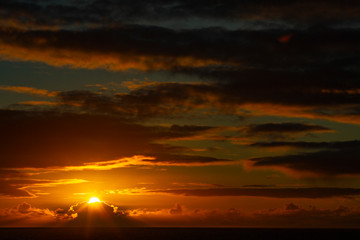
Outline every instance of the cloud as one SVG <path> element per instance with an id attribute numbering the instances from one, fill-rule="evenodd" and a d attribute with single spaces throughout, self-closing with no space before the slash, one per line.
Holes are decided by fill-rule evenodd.
<path id="1" fill-rule="evenodd" d="M 294 133 L 301 132 L 316 132 L 329 131 L 330 129 L 328 128 L 316 125 L 299 123 L 294 123 L 289 122 L 285 123 L 275 123 L 255 124 L 249 125 L 247 131 L 251 134 L 265 133 L 282 132 Z"/>
<path id="2" fill-rule="evenodd" d="M 352 188 L 273 188 L 265 187 L 267 188 L 259 187 L 255 188 L 251 187 L 244 188 L 218 188 L 196 189 L 178 189 L 156 190 L 149 190 L 149 192 L 154 193 L 159 193 L 179 195 L 199 197 L 219 197 L 223 196 L 252 197 L 258 197 L 281 198 L 305 198 L 316 199 L 320 198 L 343 197 L 352 197 L 360 195 L 360 189 Z"/>
<path id="3" fill-rule="evenodd" d="M 21 227 L 25 226 L 42 227 L 50 226 L 55 227 L 74 226 L 81 227 L 92 226 L 137 227 L 141 226 L 164 227 L 178 227 L 183 226 L 209 227 L 213 226 L 222 227 L 333 227 L 353 227 L 358 228 L 357 223 L 360 218 L 360 210 L 355 207 L 346 207 L 342 206 L 332 209 L 322 209 L 312 206 L 306 208 L 291 202 L 283 206 L 283 208 L 273 208 L 254 211 L 247 211 L 240 209 L 189 209 L 184 206 L 179 204 L 175 204 L 174 208 L 166 209 L 129 209 L 121 210 L 119 207 L 102 202 L 93 204 L 83 203 L 79 203 L 72 206 L 67 210 L 59 209 L 52 211 L 48 209 L 41 209 L 33 207 L 27 203 L 19 204 L 16 208 L 0 210 L 0 225 L 3 227 Z"/>
<path id="4" fill-rule="evenodd" d="M 360 174 L 359 169 L 359 162 L 360 152 L 358 147 L 350 147 L 352 146 L 346 148 L 330 150 L 326 150 L 310 153 L 302 153 L 295 155 L 290 155 L 270 157 L 253 158 L 246 162 L 246 166 L 250 168 L 273 168 L 288 172 L 298 173 L 299 175 L 315 174 L 315 176 L 322 176 L 351 175 L 356 175 Z"/>
<path id="5" fill-rule="evenodd" d="M 24 170 L 28 172 L 44 170 L 69 171 L 97 170 L 99 171 L 108 170 L 119 168 L 138 166 L 197 166 L 222 164 L 231 164 L 231 160 L 222 159 L 211 157 L 207 157 L 187 155 L 161 154 L 155 154 L 151 157 L 147 156 L 136 155 L 131 157 L 126 157 L 115 160 L 104 161 L 96 162 L 86 162 L 81 165 L 77 165 L 58 167 L 31 168 L 13 168 L 19 171 Z M 68 183 L 81 183 L 87 181 L 80 179 L 66 179 L 62 180 L 58 180 L 47 183 L 40 180 L 33 180 L 39 183 L 34 182 L 33 186 L 47 186 Z"/>
<path id="6" fill-rule="evenodd" d="M 23 32 L 19 32 L 10 30 L 6 31 L 0 31 L 1 40 L 0 43 L 1 48 L 0 53 L 3 59 L 10 60 L 33 61 L 40 62 L 59 67 L 67 66 L 77 68 L 86 68 L 91 69 L 102 68 L 116 71 L 129 69 L 152 70 L 170 69 L 178 67 L 197 67 L 222 64 L 222 61 L 211 57 L 201 56 L 176 50 L 177 44 L 172 46 L 171 42 L 177 33 L 170 30 L 151 27 L 146 28 L 138 26 L 129 26 L 116 29 L 80 31 L 43 31 L 37 32 L 33 31 Z M 145 38 L 147 39 L 136 37 L 137 33 L 142 34 L 151 31 L 155 39 Z M 165 51 L 164 44 L 168 44 L 169 48 Z M 169 42 L 160 40 L 168 38 Z"/>
<path id="7" fill-rule="evenodd" d="M 322 126 L 310 124 L 298 123 L 284 122 L 286 123 L 272 123 L 256 124 L 252 124 L 248 126 L 243 128 L 242 130 L 247 136 L 252 137 L 260 136 L 274 139 L 275 138 L 284 138 L 296 134 L 300 134 L 316 132 L 329 132 L 333 130 Z"/>
<path id="8" fill-rule="evenodd" d="M 359 92 L 360 86 L 358 80 L 359 72 L 346 70 L 353 64 L 347 61 L 342 61 L 332 64 L 330 60 L 324 59 L 317 61 L 320 66 L 314 67 L 312 62 L 309 66 L 305 63 L 314 53 L 309 53 L 309 56 L 297 56 L 304 53 L 294 53 L 296 64 L 294 69 L 281 63 L 277 66 L 272 66 L 267 69 L 261 67 L 251 70 L 245 68 L 227 67 L 179 68 L 174 72 L 200 77 L 205 82 L 195 83 L 161 83 L 139 86 L 129 93 L 113 93 L 109 94 L 87 91 L 65 91 L 57 93 L 53 106 L 57 104 L 63 108 L 73 108 L 91 112 L 121 114 L 129 117 L 146 118 L 152 117 L 183 116 L 189 113 L 208 114 L 231 114 L 241 116 L 259 116 L 266 115 L 325 119 L 342 122 L 358 123 L 360 112 L 359 108 L 360 96 Z M 260 60 L 269 65 L 269 60 L 266 56 Z M 297 51 L 304 48 L 300 44 L 293 51 Z M 246 58 L 246 50 L 240 50 Z M 238 56 L 232 57 L 230 52 L 228 60 Z M 321 56 L 328 53 L 324 52 L 317 55 Z M 242 61 L 241 58 L 233 61 Z M 305 65 L 299 68 L 298 64 Z M 279 72 L 275 69 L 284 69 Z M 215 53 L 214 57 L 220 55 Z"/>
<path id="9" fill-rule="evenodd" d="M 59 106 L 66 106 L 90 112 L 120 114 L 128 117 L 143 118 L 174 116 L 182 116 L 191 113 L 201 114 L 201 110 L 207 114 L 231 114 L 241 116 L 251 116 L 267 115 L 326 119 L 335 121 L 357 123 L 360 115 L 358 110 L 359 94 L 351 94 L 345 93 L 337 94 L 322 92 L 326 84 L 328 89 L 331 83 L 319 82 L 303 82 L 300 86 L 296 81 L 290 83 L 284 79 L 274 80 L 273 85 L 268 85 L 265 79 L 257 78 L 255 72 L 253 77 L 248 76 L 239 80 L 198 84 L 165 83 L 139 88 L 129 93 L 101 94 L 88 91 L 73 91 L 59 92 L 56 97 Z M 264 127 L 280 127 L 284 129 L 288 126 L 290 132 L 300 132 L 300 126 L 273 125 Z M 334 89 L 338 84 L 354 88 L 358 85 L 354 80 L 344 84 L 334 79 Z M 314 131 L 327 131 L 324 127 L 319 126 L 312 129 Z M 262 88 L 258 88 L 254 84 L 264 84 Z M 303 128 L 311 128 L 311 126 L 303 126 Z"/>
<path id="10" fill-rule="evenodd" d="M 179 84 L 174 83 L 154 84 L 149 83 L 136 88 L 128 94 L 118 94 L 108 95 L 83 91 L 71 91 L 55 94 L 60 106 L 77 106 L 87 110 L 107 112 L 119 112 L 133 116 L 145 117 L 164 116 L 187 113 L 200 109 L 206 112 L 210 112 L 242 115 L 271 115 L 291 117 L 318 118 L 344 122 L 358 123 L 360 114 L 359 105 L 359 72 L 356 67 L 359 62 L 359 56 L 353 53 L 358 49 L 359 35 L 357 29 L 338 29 L 323 27 L 293 30 L 291 40 L 285 44 L 279 43 L 278 37 L 289 35 L 289 31 L 279 30 L 258 31 L 228 30 L 220 28 L 205 28 L 194 30 L 176 30 L 159 27 L 123 24 L 119 26 L 80 30 L 76 28 L 56 31 L 45 30 L 31 31 L 21 31 L 4 27 L 0 32 L 2 49 L 0 53 L 4 60 L 38 61 L 57 66 L 66 66 L 76 68 L 104 68 L 112 70 L 124 70 L 134 68 L 145 71 L 154 70 L 167 70 L 172 72 L 195 76 L 205 81 L 201 84 Z M 281 6 L 287 8 L 293 6 L 277 3 L 277 7 Z M 39 104 L 39 102 L 27 102 L 26 105 Z M 95 3 L 102 5 L 101 9 L 111 10 L 99 3 Z M 121 5 L 132 5 L 131 3 L 123 3 Z M 294 5 L 303 5 L 299 1 Z M 161 6 L 166 3 L 155 3 Z M 329 5 L 340 5 L 333 2 Z M 185 8 L 194 4 L 188 3 Z M 223 6 L 228 4 L 218 3 Z"/>
<path id="11" fill-rule="evenodd" d="M 125 210 L 120 210 L 119 207 L 103 202 L 88 204 L 90 203 L 84 202 L 70 206 L 68 210 L 59 208 L 55 210 L 42 209 L 31 206 L 29 203 L 23 202 L 15 208 L 6 208 L 0 209 L 0 226 L 5 227 L 19 227 L 23 226 L 30 227 L 42 227 L 46 226 L 59 227 L 72 227 L 76 226 L 78 227 L 103 226 L 110 227 L 108 226 L 118 227 L 141 226 L 142 224 L 137 220 L 130 218 Z"/>
<path id="12" fill-rule="evenodd" d="M 165 209 L 154 211 L 155 210 L 138 209 L 130 212 L 130 216 L 136 219 L 140 219 L 144 222 L 152 226 L 171 227 L 181 226 L 198 227 L 226 227 L 274 227 L 278 228 L 285 227 L 307 228 L 322 227 L 350 227 L 357 228 L 356 222 L 360 219 L 360 212 L 358 208 L 340 206 L 334 209 L 322 209 L 312 206 L 306 208 L 293 203 L 288 203 L 282 208 L 273 208 L 250 212 L 245 210 L 232 208 L 228 209 L 199 209 L 191 210 L 181 206 L 182 210 L 182 214 L 173 215 L 170 211 Z"/>
<path id="13" fill-rule="evenodd" d="M 288 34 L 288 30 L 265 31 L 237 30 L 227 30 L 222 28 L 210 27 L 197 29 L 177 30 L 152 26 L 122 24 L 114 27 L 107 26 L 97 29 L 77 29 L 53 31 L 48 30 L 28 31 L 22 31 L 12 28 L 3 28 L 0 32 L 1 39 L 0 43 L 1 49 L 0 54 L 3 59 L 9 60 L 42 62 L 53 66 L 91 69 L 100 68 L 118 71 L 130 69 L 149 70 L 166 70 L 186 72 L 198 68 L 211 67 L 217 69 L 221 66 L 227 70 L 230 66 L 242 69 L 253 69 L 257 70 L 268 69 L 274 70 L 272 75 L 276 76 L 285 73 L 276 69 L 281 69 L 294 74 L 305 74 L 303 70 L 319 70 L 331 78 L 331 74 L 326 66 L 335 66 L 330 71 L 347 70 L 342 67 L 357 65 L 358 57 L 353 55 L 359 37 L 356 29 L 340 29 L 336 30 L 325 27 L 296 30 L 292 31 L 293 37 L 287 44 L 283 44 L 278 41 L 279 36 Z M 348 76 L 352 71 L 344 71 Z M 217 72 L 211 71 L 211 75 Z M 228 77 L 231 73 L 225 73 Z"/>
<path id="14" fill-rule="evenodd" d="M 177 215 L 182 214 L 183 210 L 183 208 L 180 204 L 176 203 L 174 207 L 175 208 L 170 209 L 169 213 L 172 215 Z"/>
<path id="15" fill-rule="evenodd" d="M 20 188 L 9 183 L 8 181 L 1 179 L 0 182 L 2 186 L 0 192 L 0 198 L 31 198 L 35 196 L 35 195 L 26 190 Z"/>
<path id="16" fill-rule="evenodd" d="M 360 147 L 360 141 L 356 140 L 351 141 L 329 142 L 305 142 L 301 141 L 285 142 L 281 141 L 271 142 L 258 142 L 250 144 L 249 146 L 256 147 L 269 148 L 286 147 L 304 149 L 338 149 L 355 148 Z"/>
<path id="17" fill-rule="evenodd" d="M 33 207 L 28 203 L 24 202 L 13 208 L 6 208 L 0 209 L 0 226 L 5 227 L 50 227 L 48 226 L 57 227 L 61 226 L 68 221 L 73 217 L 66 214 L 61 213 L 60 209 L 53 211 L 46 208 L 44 209 Z"/>
<path id="18" fill-rule="evenodd" d="M 254 29 L 276 27 L 300 27 L 307 24 L 323 22 L 331 24 L 335 21 L 358 20 L 359 6 L 357 1 L 347 1 L 347 4 L 342 4 L 337 1 L 330 1 L 318 0 L 310 2 L 292 1 L 265 2 L 260 0 L 252 1 L 228 1 L 224 2 L 215 0 L 209 1 L 204 0 L 193 2 L 188 0 L 179 2 L 174 0 L 168 1 L 147 1 L 143 0 L 129 1 L 110 1 L 93 1 L 89 2 L 69 1 L 65 4 L 54 1 L 47 1 L 47 5 L 36 2 L 28 2 L 14 1 L 1 3 L 1 26 L 14 27 L 23 30 L 41 30 L 45 29 L 49 30 L 68 29 L 75 25 L 80 29 L 93 28 L 100 28 L 104 26 L 116 26 L 125 23 L 164 25 L 175 27 L 181 25 L 191 29 L 199 26 L 198 22 L 202 22 L 202 26 L 208 26 L 212 24 L 218 26 L 226 26 L 245 27 L 253 26 Z M 191 25 L 183 19 L 191 19 Z"/>
<path id="19" fill-rule="evenodd" d="M 0 190 L 0 198 L 5 199 L 3 198 L 9 199 L 8 198 L 12 199 L 17 198 L 34 198 L 41 194 L 47 194 L 41 191 L 34 191 L 35 189 L 38 190 L 42 188 L 55 187 L 60 185 L 77 184 L 84 183 L 88 181 L 81 179 L 45 179 L 29 178 L 32 176 L 28 173 L 21 173 L 25 169 L 20 168 L 18 172 L 13 170 L 0 170 L 0 182 L 2 186 Z M 5 172 L 11 172 L 11 174 L 2 174 Z"/>
<path id="20" fill-rule="evenodd" d="M 135 220 L 129 217 L 126 211 L 119 209 L 119 207 L 104 202 L 94 203 L 90 204 L 86 202 L 71 206 L 68 211 L 67 215 L 77 216 L 68 222 L 69 226 L 97 226 L 116 227 L 120 226 L 123 227 L 127 227 L 142 226 L 141 222 Z"/>
<path id="21" fill-rule="evenodd" d="M 18 171 L 12 170 L 10 170 L 0 169 L 0 183 L 2 187 L 0 189 L 0 198 L 27 198 L 34 197 L 35 195 L 15 184 L 15 185 L 9 180 L 13 178 L 16 179 L 23 178 L 27 175 Z"/>
<path id="22" fill-rule="evenodd" d="M 0 129 L 1 133 L 0 140 L 0 149 L 2 153 L 1 168 L 43 168 L 50 167 L 57 168 L 72 167 L 80 169 L 101 168 L 110 168 L 121 164 L 122 158 L 140 155 L 150 159 L 139 161 L 132 161 L 132 163 L 148 165 L 155 164 L 182 164 L 205 164 L 221 162 L 228 162 L 228 160 L 194 155 L 184 155 L 187 149 L 170 145 L 155 143 L 157 141 L 188 136 L 195 136 L 211 129 L 213 127 L 187 125 L 181 126 L 177 125 L 163 126 L 144 126 L 117 116 L 112 116 L 85 114 L 63 113 L 59 111 L 21 111 L 1 110 L 0 115 Z"/>
<path id="23" fill-rule="evenodd" d="M 39 89 L 31 87 L 17 86 L 0 86 L 0 90 L 16 92 L 16 93 L 29 94 L 42 96 L 47 97 L 54 97 L 56 94 L 56 92 L 52 92 L 44 89 Z"/>

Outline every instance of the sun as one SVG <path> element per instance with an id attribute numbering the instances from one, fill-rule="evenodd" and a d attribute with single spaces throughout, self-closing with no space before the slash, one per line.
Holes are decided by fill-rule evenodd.
<path id="1" fill-rule="evenodd" d="M 102 202 L 96 197 L 91 197 L 89 200 L 88 204 L 89 202 L 89 204 L 93 203 Z"/>

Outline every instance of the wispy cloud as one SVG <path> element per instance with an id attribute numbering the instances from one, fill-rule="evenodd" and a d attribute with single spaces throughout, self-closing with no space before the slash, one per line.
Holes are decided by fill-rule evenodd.
<path id="1" fill-rule="evenodd" d="M 16 93 L 27 94 L 37 95 L 47 97 L 52 97 L 56 96 L 57 92 L 47 91 L 49 90 L 43 89 L 39 89 L 31 87 L 19 86 L 0 86 L 0 90 L 16 92 Z"/>

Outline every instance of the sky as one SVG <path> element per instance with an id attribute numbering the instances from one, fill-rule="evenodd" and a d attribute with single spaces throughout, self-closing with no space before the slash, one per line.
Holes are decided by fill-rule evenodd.
<path id="1" fill-rule="evenodd" d="M 280 0 L 274 1 L 252 0 L 181 0 L 71 0 L 67 1 L 23 0 L 1 1 L 0 7 L 0 227 L 96 226 L 203 227 L 331 227 L 358 228 L 360 223 L 360 53 L 360 2 L 353 0 Z M 89 203 L 91 197 L 99 198 L 99 202 Z"/>

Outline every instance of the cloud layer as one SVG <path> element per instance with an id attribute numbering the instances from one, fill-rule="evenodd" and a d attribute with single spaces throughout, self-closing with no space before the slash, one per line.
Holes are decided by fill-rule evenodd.
<path id="1" fill-rule="evenodd" d="M 111 226 L 145 226 L 176 227 L 183 226 L 209 227 L 213 226 L 222 227 L 317 227 L 359 227 L 355 224 L 359 221 L 359 209 L 340 206 L 335 209 L 322 209 L 312 206 L 306 208 L 293 203 L 288 203 L 282 208 L 276 208 L 268 209 L 252 212 L 247 212 L 240 209 L 211 209 L 211 210 L 199 209 L 191 210 L 177 203 L 174 208 L 153 210 L 147 209 L 130 209 L 123 212 L 118 212 L 117 207 L 103 203 L 98 203 L 98 206 L 93 206 L 86 203 L 81 203 L 73 206 L 68 210 L 58 209 L 54 211 L 36 208 L 27 203 L 21 203 L 16 208 L 8 209 L 2 209 L 0 213 L 0 222 L 2 226 L 32 226 L 42 227 L 47 226 L 65 226 L 69 224 L 73 226 Z"/>

